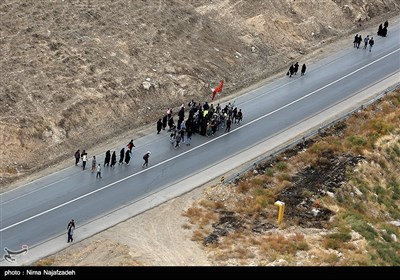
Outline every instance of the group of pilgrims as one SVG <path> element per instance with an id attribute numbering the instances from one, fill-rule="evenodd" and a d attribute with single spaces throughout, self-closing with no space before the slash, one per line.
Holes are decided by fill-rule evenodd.
<path id="1" fill-rule="evenodd" d="M 239 125 L 243 118 L 242 110 L 234 106 L 234 102 L 226 104 L 223 109 L 219 103 L 215 106 L 206 102 L 203 104 L 191 100 L 188 104 L 188 112 L 185 111 L 185 105 L 181 105 L 177 115 L 178 119 L 175 123 L 172 109 L 168 108 L 163 118 L 157 121 L 157 134 L 160 134 L 161 130 L 167 130 L 170 134 L 169 139 L 172 147 L 176 149 L 180 147 L 181 143 L 185 143 L 188 146 L 190 146 L 192 135 L 196 133 L 207 137 L 214 136 L 216 132 L 222 129 L 229 133 L 232 123 Z M 132 157 L 132 150 L 135 146 L 133 139 L 119 151 L 119 158 L 117 158 L 117 152 L 108 150 L 106 151 L 103 164 L 99 163 L 94 155 L 91 160 L 91 172 L 93 173 L 97 171 L 96 178 L 101 178 L 101 167 L 112 167 L 123 164 L 129 165 Z M 75 166 L 82 160 L 82 169 L 85 170 L 87 161 L 89 161 L 87 152 L 84 149 L 81 153 L 79 149 L 75 152 Z M 148 166 L 148 162 L 151 152 L 147 151 L 143 157 L 143 168 Z M 185 121 L 185 114 L 189 114 L 188 115 Z"/>
<path id="2" fill-rule="evenodd" d="M 363 49 L 367 49 L 368 45 L 369 47 L 369 51 L 370 53 L 375 42 L 372 36 L 366 35 L 367 36 L 363 39 L 361 35 L 357 34 L 356 34 L 353 41 L 353 47 L 359 49 L 361 43 L 364 41 L 364 45 Z M 387 35 L 388 28 L 389 24 L 387 20 L 384 23 L 379 25 L 377 33 L 378 36 L 386 37 Z"/>
<path id="3" fill-rule="evenodd" d="M 223 109 L 219 103 L 215 106 L 207 102 L 201 103 L 197 103 L 192 99 L 188 104 L 188 108 L 186 111 L 184 104 L 181 105 L 177 114 L 177 120 L 174 119 L 172 108 L 168 108 L 165 115 L 157 121 L 156 127 L 158 135 L 162 130 L 167 130 L 170 134 L 169 140 L 172 147 L 176 149 L 180 147 L 182 142 L 183 143 L 190 147 L 191 143 L 192 135 L 197 134 L 208 137 L 215 135 L 217 131 L 223 130 L 229 133 L 232 123 L 239 125 L 243 118 L 243 111 L 234 106 L 234 102 L 226 104 Z"/>

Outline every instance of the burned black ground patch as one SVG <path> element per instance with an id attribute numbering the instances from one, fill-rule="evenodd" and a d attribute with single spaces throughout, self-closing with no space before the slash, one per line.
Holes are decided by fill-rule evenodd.
<path id="1" fill-rule="evenodd" d="M 285 217 L 290 220 L 297 221 L 300 226 L 307 227 L 314 227 L 321 228 L 326 221 L 328 221 L 333 213 L 329 210 L 318 205 L 315 200 L 325 195 L 327 191 L 334 193 L 336 189 L 340 188 L 347 180 L 346 171 L 348 167 L 356 165 L 363 157 L 349 154 L 335 155 L 331 152 L 328 152 L 323 155 L 323 160 L 319 161 L 315 164 L 307 167 L 297 173 L 293 178 L 293 184 L 278 194 L 278 199 L 285 203 Z"/>

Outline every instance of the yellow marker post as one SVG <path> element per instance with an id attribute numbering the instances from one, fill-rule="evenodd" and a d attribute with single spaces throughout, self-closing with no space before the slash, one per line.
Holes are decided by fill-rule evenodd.
<path id="1" fill-rule="evenodd" d="M 278 215 L 278 224 L 282 224 L 281 223 L 283 219 L 283 218 L 285 203 L 279 200 L 274 203 L 275 206 L 278 206 L 279 210 Z"/>
<path id="2" fill-rule="evenodd" d="M 221 183 L 224 183 L 225 179 L 223 175 L 220 180 Z"/>

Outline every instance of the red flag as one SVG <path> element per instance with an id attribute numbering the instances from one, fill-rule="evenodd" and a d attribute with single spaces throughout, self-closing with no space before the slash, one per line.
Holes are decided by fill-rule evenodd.
<path id="1" fill-rule="evenodd" d="M 213 101 L 214 99 L 214 98 L 216 94 L 216 93 L 221 92 L 222 92 L 222 90 L 224 82 L 225 81 L 221 80 L 219 85 L 213 90 L 212 99 Z"/>

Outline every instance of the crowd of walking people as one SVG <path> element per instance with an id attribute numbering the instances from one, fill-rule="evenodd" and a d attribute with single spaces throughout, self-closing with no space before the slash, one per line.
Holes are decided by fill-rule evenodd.
<path id="1" fill-rule="evenodd" d="M 230 102 L 223 107 L 219 103 L 215 106 L 207 102 L 201 103 L 197 103 L 192 99 L 187 105 L 187 110 L 182 103 L 177 113 L 177 120 L 174 119 L 173 110 L 168 108 L 163 117 L 158 119 L 156 126 L 157 135 L 164 130 L 170 133 L 169 138 L 172 147 L 175 149 L 179 148 L 182 144 L 191 145 L 191 140 L 193 135 L 197 134 L 208 137 L 214 136 L 219 131 L 230 132 L 232 123 L 239 125 L 243 119 L 243 111 Z M 124 164 L 129 165 L 132 157 L 132 150 L 135 146 L 132 139 L 128 144 L 119 151 L 119 156 L 118 165 Z M 353 43 L 354 48 L 360 48 L 361 43 L 364 42 L 363 50 L 369 48 L 370 53 L 374 43 L 374 39 L 368 35 L 363 39 L 361 35 L 356 34 Z M 117 163 L 117 155 L 115 151 L 106 150 L 103 167 L 109 167 L 114 168 Z M 79 161 L 82 161 L 82 169 L 85 170 L 88 159 L 88 154 L 84 149 L 81 153 L 79 149 L 75 153 L 75 165 L 78 166 Z M 96 172 L 96 178 L 101 178 L 101 163 L 97 163 L 96 156 L 92 156 L 91 173 Z M 377 35 L 386 37 L 389 24 L 387 20 L 384 23 L 379 25 Z M 287 72 L 287 76 L 291 77 L 298 74 L 299 66 L 299 62 L 292 64 Z M 148 167 L 151 152 L 147 151 L 142 157 L 144 161 L 142 168 Z M 302 77 L 306 71 L 306 64 L 302 64 L 300 71 Z"/>
<path id="2" fill-rule="evenodd" d="M 171 108 L 168 108 L 164 116 L 158 120 L 156 126 L 157 134 L 160 134 L 161 130 L 166 130 L 170 133 L 169 138 L 172 147 L 176 149 L 180 147 L 182 143 L 191 146 L 191 140 L 193 135 L 197 134 L 208 137 L 214 136 L 219 131 L 224 129 L 224 132 L 229 132 L 231 127 L 232 122 L 239 125 L 243 119 L 243 111 L 230 102 L 222 108 L 219 103 L 215 106 L 206 102 L 202 103 L 198 103 L 192 100 L 188 103 L 188 109 L 185 108 L 184 104 L 181 105 L 177 114 L 177 120 L 174 119 Z"/>
<path id="3" fill-rule="evenodd" d="M 297 61 L 295 64 L 291 64 L 291 65 L 288 70 L 286 75 L 290 77 L 289 78 L 293 76 L 293 75 L 297 75 L 297 73 L 299 69 L 299 64 Z M 303 64 L 300 71 L 301 71 L 301 76 L 304 76 L 306 71 L 306 64 Z"/>
<path id="4" fill-rule="evenodd" d="M 365 49 L 365 51 L 368 47 L 369 45 L 369 52 L 371 52 L 373 45 L 374 47 L 375 42 L 374 38 L 372 36 L 368 35 L 363 39 L 361 35 L 360 34 L 356 34 L 353 41 L 353 47 L 359 49 L 362 42 L 364 41 L 364 44 L 363 49 Z M 384 23 L 379 25 L 377 33 L 378 36 L 386 37 L 387 36 L 388 28 L 389 24 L 387 20 Z"/>
<path id="5" fill-rule="evenodd" d="M 207 102 L 202 104 L 191 100 L 188 104 L 188 111 L 182 103 L 176 116 L 174 116 L 172 108 L 168 108 L 163 118 L 158 119 L 156 126 L 157 135 L 163 130 L 167 130 L 169 134 L 168 138 L 173 148 L 178 149 L 183 143 L 190 147 L 193 134 L 198 134 L 203 136 L 210 137 L 214 136 L 219 131 L 229 132 L 232 124 L 240 125 L 243 119 L 243 111 L 230 102 L 222 108 L 220 104 L 214 105 Z M 124 164 L 129 166 L 132 156 L 132 149 L 136 147 L 132 138 L 127 145 L 121 148 L 117 162 L 117 151 L 108 150 L 105 152 L 104 163 L 99 163 L 95 155 L 92 156 L 91 165 L 91 173 L 96 173 L 96 178 L 101 179 L 102 167 L 107 167 L 114 168 L 117 164 L 120 165 Z M 75 153 L 75 164 L 77 167 L 80 160 L 82 163 L 82 169 L 85 170 L 88 159 L 87 151 L 78 149 Z M 148 168 L 151 152 L 147 151 L 142 158 L 144 162 L 142 168 Z"/>

